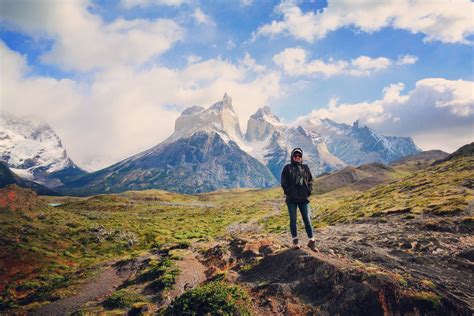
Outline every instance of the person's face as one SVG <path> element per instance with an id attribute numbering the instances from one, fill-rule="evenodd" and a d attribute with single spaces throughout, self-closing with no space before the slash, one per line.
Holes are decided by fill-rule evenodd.
<path id="1" fill-rule="evenodd" d="M 301 162 L 302 157 L 301 154 L 297 153 L 293 155 L 293 157 L 294 161 L 299 162 Z"/>

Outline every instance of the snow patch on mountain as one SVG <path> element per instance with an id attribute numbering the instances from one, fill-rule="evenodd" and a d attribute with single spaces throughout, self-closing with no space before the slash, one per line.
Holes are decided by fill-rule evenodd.
<path id="1" fill-rule="evenodd" d="M 238 144 L 245 146 L 242 142 L 242 135 L 239 124 L 239 119 L 233 108 L 231 97 L 225 94 L 222 100 L 214 104 L 207 109 L 199 106 L 193 106 L 185 109 L 175 123 L 175 132 L 163 143 L 170 143 L 182 138 L 189 137 L 198 131 L 201 132 L 215 133 L 219 134 L 224 141 L 228 142 L 232 140 Z"/>
<path id="2" fill-rule="evenodd" d="M 0 113 L 0 160 L 6 163 L 16 174 L 29 180 L 33 180 L 46 185 L 52 186 L 60 184 L 57 179 L 48 179 L 48 175 L 69 168 L 77 168 L 67 155 L 66 151 L 62 145 L 60 139 L 48 124 L 36 118 L 31 117 L 23 118 L 19 118 L 7 113 Z"/>

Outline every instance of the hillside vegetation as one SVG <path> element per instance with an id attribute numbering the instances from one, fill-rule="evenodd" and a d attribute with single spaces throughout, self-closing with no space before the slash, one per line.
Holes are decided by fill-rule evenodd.
<path id="1" fill-rule="evenodd" d="M 22 309 L 28 310 L 72 294 L 83 280 L 95 276 L 104 262 L 126 262 L 134 258 L 142 258 L 143 263 L 138 271 L 145 276 L 151 273 L 160 280 L 159 291 L 171 288 L 176 280 L 176 264 L 159 265 L 162 260 L 178 261 L 181 255 L 172 249 L 183 249 L 193 245 L 200 247 L 218 240 L 245 236 L 256 239 L 266 236 L 283 236 L 287 231 L 288 219 L 281 189 L 251 190 L 245 189 L 225 190 L 195 195 L 184 195 L 157 190 L 130 191 L 119 194 L 94 196 L 87 198 L 61 197 L 38 197 L 34 192 L 14 186 L 9 186 L 1 191 L 0 227 L 0 243 L 3 251 L 0 257 L 0 310 Z M 465 221 L 472 223 L 472 218 L 466 210 L 473 205 L 474 156 L 470 155 L 456 157 L 414 173 L 401 172 L 391 168 L 376 166 L 376 171 L 383 170 L 382 175 L 390 178 L 389 182 L 364 190 L 356 190 L 350 185 L 334 186 L 329 192 L 311 197 L 315 227 L 322 227 L 335 224 L 350 223 L 391 214 L 401 214 L 408 219 L 426 215 L 442 215 L 465 214 Z M 374 166 L 359 168 L 357 172 L 374 175 Z M 113 302 L 122 300 L 122 295 L 129 296 L 127 291 L 115 295 Z M 136 278 L 134 285 L 149 280 Z M 239 269 L 252 269 L 252 265 L 242 265 Z M 52 202 L 63 203 L 54 207 L 47 205 Z M 131 292 L 138 291 L 139 287 L 135 286 Z M 133 300 L 143 300 L 132 295 Z"/>
<path id="2" fill-rule="evenodd" d="M 472 192 L 474 175 L 474 156 L 465 156 L 456 158 L 414 173 L 395 181 L 377 186 L 363 192 L 354 192 L 350 186 L 345 186 L 327 193 L 311 197 L 311 203 L 313 210 L 313 215 L 317 223 L 324 225 L 346 222 L 352 222 L 365 217 L 375 216 L 385 213 L 401 211 L 409 213 L 414 216 L 427 213 L 442 215 L 447 215 L 462 212 L 474 199 Z M 282 214 L 265 224 L 273 232 L 286 230 L 286 214 Z"/>

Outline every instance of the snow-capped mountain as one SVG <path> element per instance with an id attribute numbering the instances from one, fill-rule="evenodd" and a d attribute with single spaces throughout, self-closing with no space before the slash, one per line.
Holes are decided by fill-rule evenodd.
<path id="1" fill-rule="evenodd" d="M 259 188 L 276 186 L 278 182 L 269 170 L 260 162 L 241 148 L 247 148 L 239 127 L 239 119 L 233 108 L 231 99 L 226 93 L 222 101 L 217 102 L 207 109 L 195 106 L 186 109 L 176 121 L 174 133 L 166 140 L 152 148 L 122 161 L 109 167 L 87 175 L 69 184 L 60 190 L 67 193 L 83 195 L 155 188 L 184 193 L 195 193 L 211 191 L 224 188 Z"/>
<path id="2" fill-rule="evenodd" d="M 239 123 L 239 119 L 233 108 L 232 102 L 232 98 L 226 93 L 221 101 L 215 103 L 207 109 L 199 106 L 193 106 L 188 108 L 183 111 L 180 117 L 178 117 L 175 123 L 175 131 L 170 137 L 163 142 L 164 144 L 173 142 L 178 139 L 192 136 L 196 132 L 216 133 L 227 143 L 232 140 L 241 147 L 245 146 L 242 141 L 242 135 Z"/>
<path id="3" fill-rule="evenodd" d="M 300 147 L 304 150 L 304 162 L 309 165 L 314 174 L 319 174 L 323 172 L 341 168 L 346 165 L 336 157 L 331 154 L 326 147 L 324 140 L 318 133 L 307 130 L 301 126 L 291 126 L 284 124 L 271 112 L 270 108 L 266 106 L 260 109 L 249 118 L 246 136 L 247 146 L 252 148 L 252 153 L 257 157 L 271 170 L 275 177 L 279 178 L 284 165 L 289 162 L 289 156 L 293 148 Z"/>
<path id="4" fill-rule="evenodd" d="M 358 120 L 352 125 L 337 123 L 328 119 L 320 119 L 316 116 L 310 115 L 297 122 L 308 130 L 317 133 L 323 137 L 330 153 L 336 156 L 346 164 L 356 166 L 367 163 L 378 162 L 386 164 L 405 156 L 416 154 L 420 151 L 411 138 L 407 137 L 387 136 L 378 135 L 371 129 L 366 126 L 359 126 Z"/>
<path id="5" fill-rule="evenodd" d="M 358 165 L 375 162 L 388 163 L 401 157 L 418 153 L 420 149 L 416 146 L 411 138 L 390 136 L 380 136 L 368 127 L 360 127 L 357 121 L 353 126 L 342 124 L 326 119 L 321 120 L 316 115 L 310 115 L 288 125 L 284 124 L 272 113 L 268 107 L 263 107 L 249 118 L 246 136 L 247 146 L 255 156 L 271 170 L 277 179 L 283 167 L 289 160 L 289 155 L 293 147 L 301 147 L 304 152 L 304 161 L 308 164 L 315 175 L 342 168 L 347 165 Z"/>
<path id="6" fill-rule="evenodd" d="M 286 125 L 280 122 L 279 118 L 274 115 L 273 114 L 268 106 L 265 106 L 257 110 L 257 112 L 250 117 L 247 124 L 247 130 L 245 138 L 248 142 L 258 142 L 263 140 L 267 138 L 272 135 L 276 131 L 280 131 L 286 128 Z"/>
<path id="7" fill-rule="evenodd" d="M 26 180 L 18 176 L 14 173 L 11 170 L 4 162 L 0 161 L 0 188 L 4 188 L 5 186 L 14 184 L 20 187 L 24 188 L 28 188 L 34 191 L 38 194 L 45 195 L 59 195 L 56 192 L 48 188 L 37 183 L 32 181 Z"/>
<path id="8" fill-rule="evenodd" d="M 175 131 L 169 138 L 152 148 L 106 168 L 84 176 L 59 189 L 66 193 L 83 195 L 101 193 L 111 193 L 127 190 L 156 188 L 185 193 L 199 193 L 224 188 L 249 187 L 269 187 L 277 185 L 283 166 L 288 163 L 291 150 L 296 147 L 301 147 L 304 152 L 304 162 L 308 164 L 315 176 L 322 173 L 343 168 L 348 164 L 358 165 L 373 162 L 388 162 L 418 150 L 411 139 L 406 138 L 378 136 L 367 127 L 351 126 L 309 116 L 293 124 L 284 124 L 265 106 L 249 117 L 247 131 L 244 138 L 240 129 L 239 118 L 234 110 L 231 99 L 226 93 L 222 100 L 207 108 L 195 106 L 185 109 L 175 123 Z"/>
<path id="9" fill-rule="evenodd" d="M 64 184 L 70 178 L 84 174 L 84 171 L 77 167 L 68 156 L 59 138 L 51 127 L 46 123 L 34 118 L 19 118 L 10 114 L 0 113 L 0 160 L 7 164 L 13 172 L 23 178 L 40 183 L 48 187 L 53 188 Z"/>

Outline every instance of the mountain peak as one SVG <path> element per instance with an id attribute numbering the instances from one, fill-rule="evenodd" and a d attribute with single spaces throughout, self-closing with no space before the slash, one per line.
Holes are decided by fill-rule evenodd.
<path id="1" fill-rule="evenodd" d="M 260 141 L 270 136 L 276 129 L 284 128 L 284 124 L 280 122 L 279 118 L 273 114 L 268 106 L 260 107 L 253 115 L 251 115 L 248 121 L 246 139 L 249 141 L 257 140 Z"/>
<path id="2" fill-rule="evenodd" d="M 191 106 L 187 108 L 180 114 L 183 115 L 192 115 L 201 112 L 205 110 L 203 107 L 199 106 Z"/>
<path id="3" fill-rule="evenodd" d="M 223 97 L 223 101 L 221 101 L 225 104 L 227 104 L 231 105 L 232 103 L 232 99 L 226 92 Z"/>
<path id="4" fill-rule="evenodd" d="M 239 124 L 239 119 L 232 106 L 232 98 L 226 93 L 221 101 L 215 103 L 207 109 L 200 106 L 193 106 L 185 109 L 175 123 L 175 131 L 167 141 L 173 141 L 179 138 L 188 137 L 199 131 L 208 132 L 215 132 L 220 134 L 224 140 L 233 140 L 238 143 L 242 137 Z"/>
<path id="5" fill-rule="evenodd" d="M 313 112 L 308 115 L 302 117 L 296 120 L 292 125 L 292 126 L 296 127 L 299 125 L 314 127 L 320 126 L 322 124 L 322 120 L 320 119 L 318 115 Z"/>
<path id="6" fill-rule="evenodd" d="M 270 123 L 280 123 L 280 122 L 279 118 L 272 113 L 270 108 L 268 106 L 264 106 L 260 108 L 251 116 L 253 119 L 257 119 L 264 120 Z"/>
<path id="7" fill-rule="evenodd" d="M 0 161 L 5 162 L 14 173 L 26 179 L 34 181 L 50 187 L 61 185 L 62 178 L 54 175 L 74 169 L 79 173 L 84 173 L 72 161 L 68 156 L 64 147 L 63 147 L 60 139 L 49 124 L 38 118 L 34 117 L 17 117 L 8 113 L 0 112 Z"/>
<path id="8" fill-rule="evenodd" d="M 235 112 L 232 104 L 232 98 L 226 93 L 225 93 L 222 100 L 214 104 L 209 108 L 211 109 L 220 110 L 227 109 L 233 112 Z"/>

